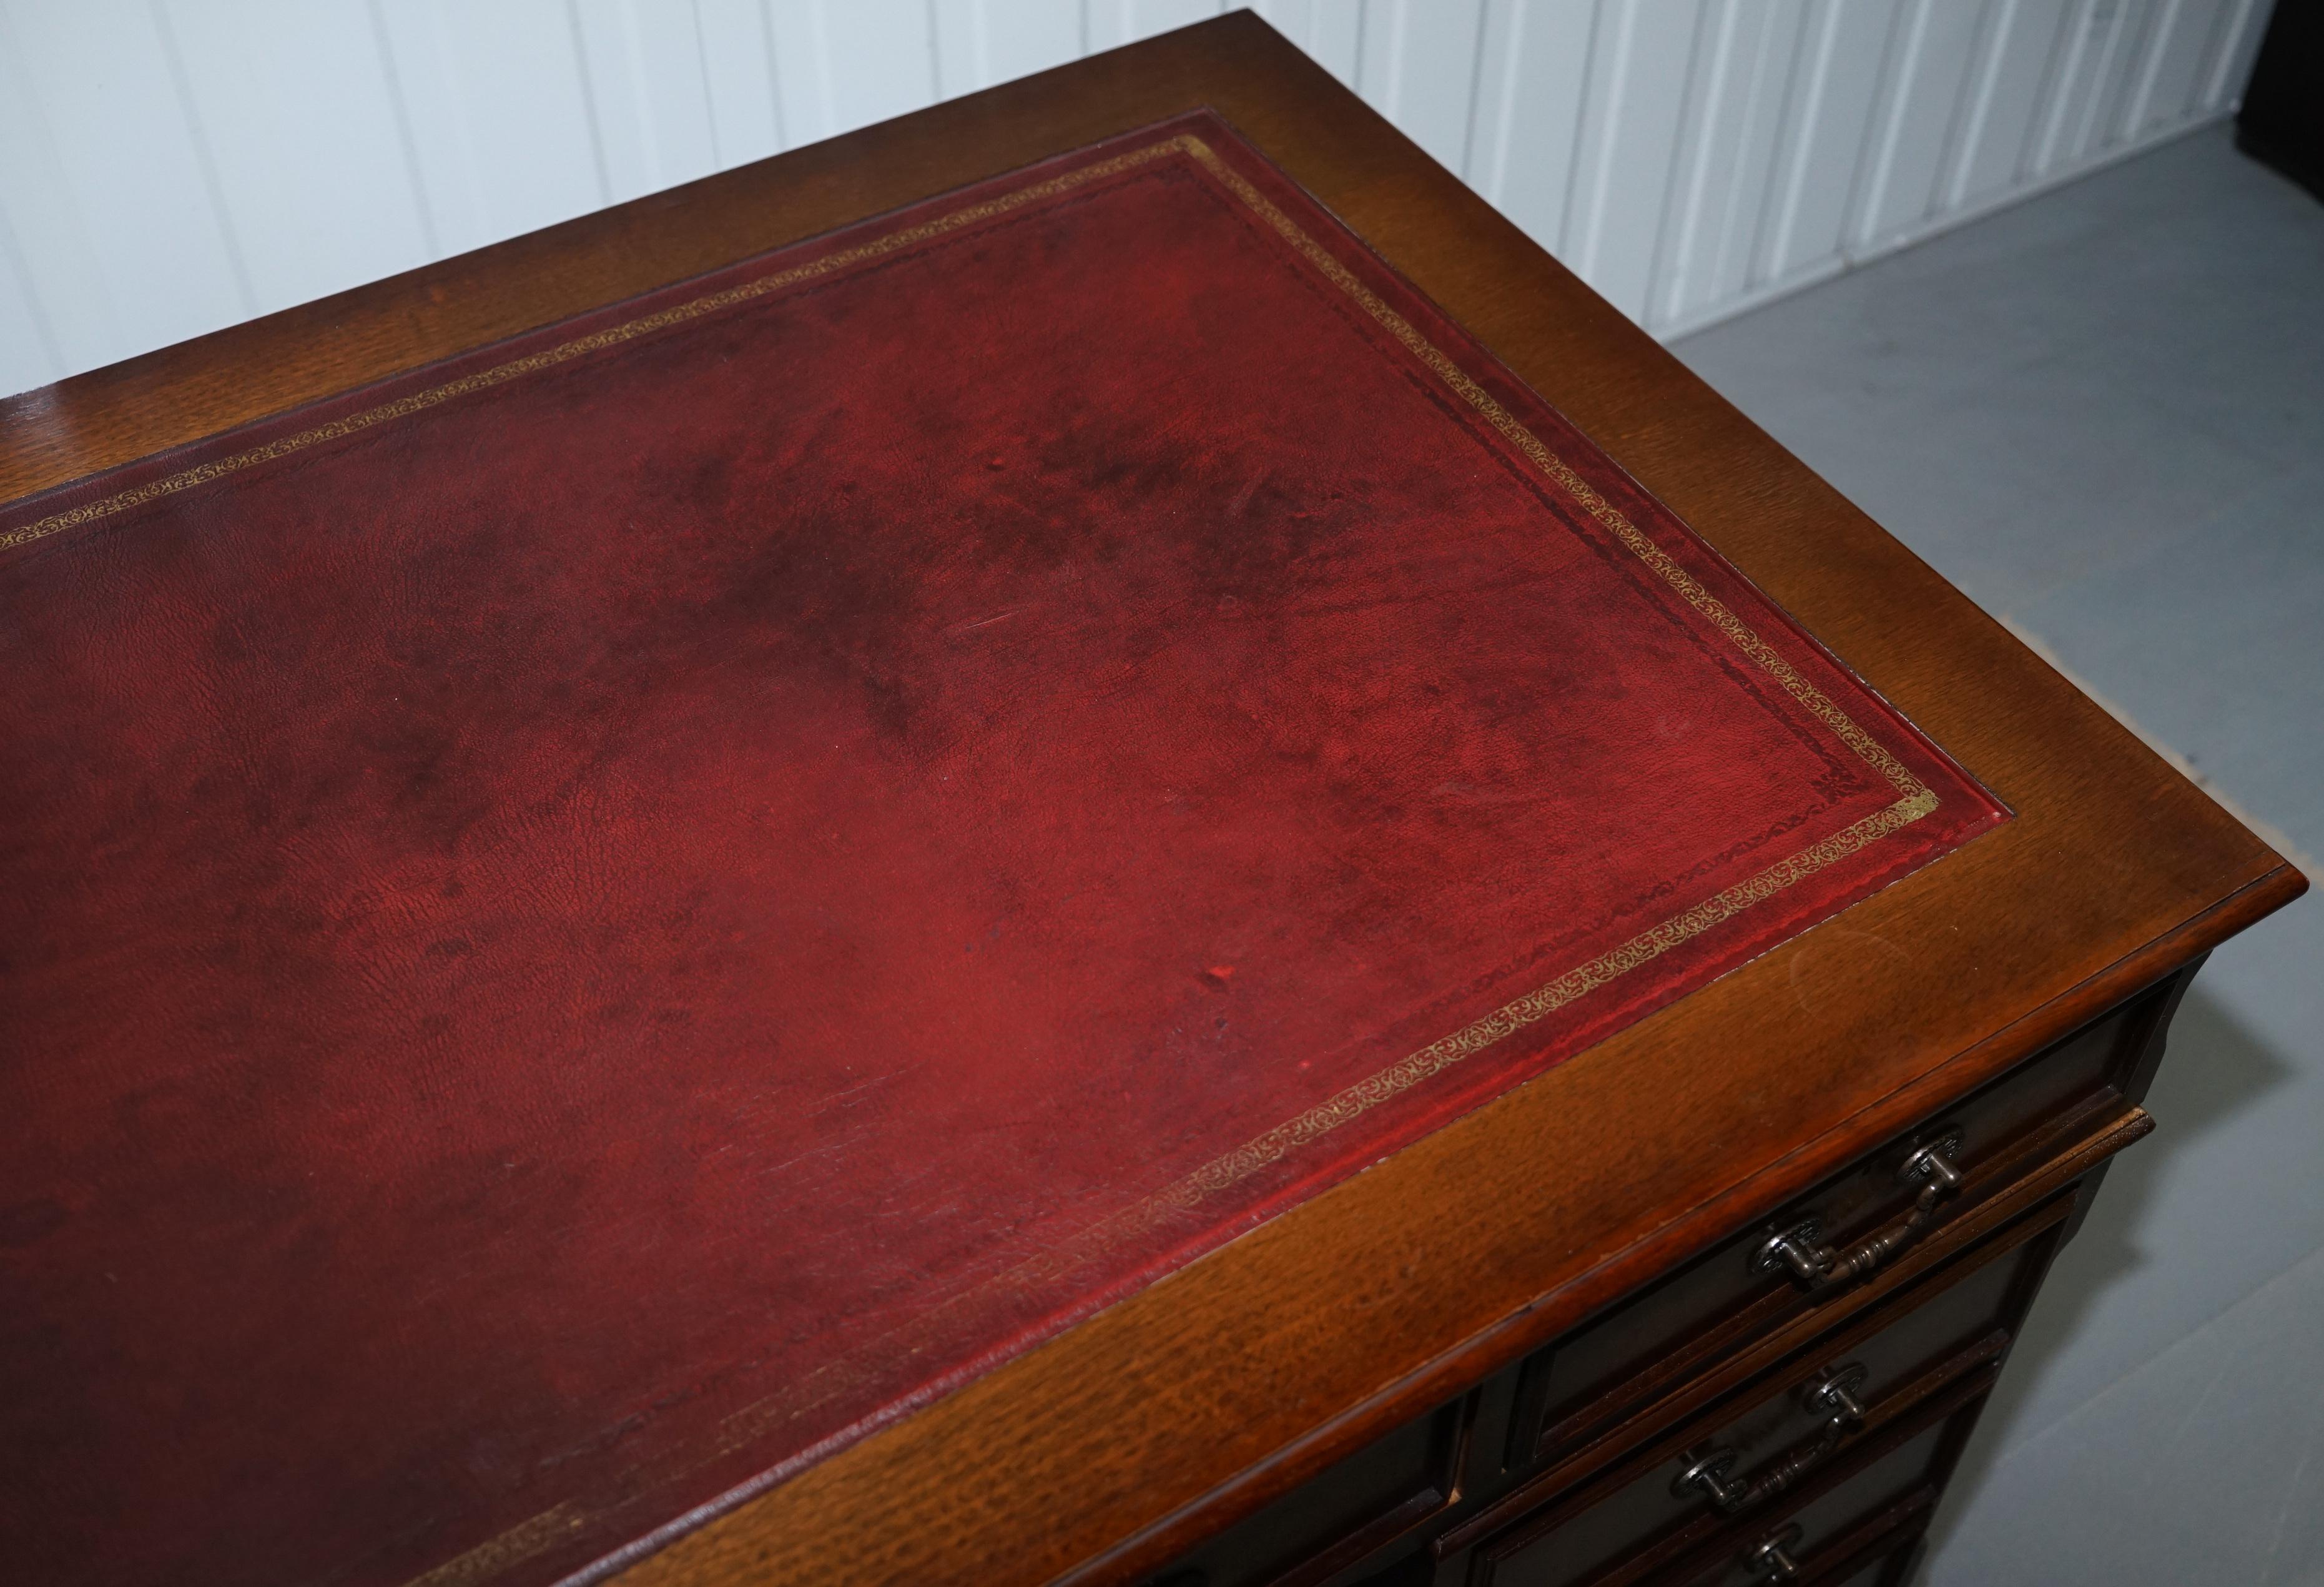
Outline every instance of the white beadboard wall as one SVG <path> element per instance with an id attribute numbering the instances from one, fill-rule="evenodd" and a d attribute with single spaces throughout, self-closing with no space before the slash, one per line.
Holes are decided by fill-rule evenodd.
<path id="1" fill-rule="evenodd" d="M 0 0 L 0 395 L 17 391 L 1215 14 L 1217 0 Z M 2234 108 L 2266 17 L 2264 0 L 1274 0 L 1253 7 L 1642 324 L 1664 337 L 1695 328 Z"/>

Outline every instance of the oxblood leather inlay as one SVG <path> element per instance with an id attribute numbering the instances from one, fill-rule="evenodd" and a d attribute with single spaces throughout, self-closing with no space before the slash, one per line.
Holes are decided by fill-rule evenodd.
<path id="1" fill-rule="evenodd" d="M 0 1532 L 26 1581 L 540 1582 L 588 1564 L 726 1491 L 785 1472 L 976 1373 L 1941 854 L 2002 817 L 1997 804 L 1519 383 L 1213 117 L 1196 116 L 0 511 Z"/>

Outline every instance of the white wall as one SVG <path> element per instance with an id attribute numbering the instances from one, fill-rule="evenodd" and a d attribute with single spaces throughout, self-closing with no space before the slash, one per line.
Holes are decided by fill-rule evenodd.
<path id="1" fill-rule="evenodd" d="M 0 394 L 23 389 L 1216 13 L 1217 0 L 0 0 Z M 2265 18 L 2259 0 L 1274 0 L 1254 7 L 1647 328 L 1674 336 L 2231 108 Z"/>

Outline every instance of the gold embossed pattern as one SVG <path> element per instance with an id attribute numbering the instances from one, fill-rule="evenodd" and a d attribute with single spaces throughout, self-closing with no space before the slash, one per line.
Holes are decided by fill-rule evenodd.
<path id="1" fill-rule="evenodd" d="M 1938 809 L 1939 797 L 1529 429 L 1494 396 L 1196 134 L 1180 133 L 732 287 L 710 292 L 1 531 L 0 550 L 27 544 L 126 512 L 276 459 L 369 429 L 900 252 L 1175 155 L 1188 159 L 1232 196 L 1676 595 L 1727 641 L 1896 791 L 1895 801 L 1422 1047 L 1050 1249 L 921 1315 L 917 1321 L 729 1415 L 711 1445 L 632 1471 L 625 1499 L 591 1509 L 568 1499 L 413 1580 L 411 1587 L 474 1587 L 567 1542 L 608 1516 L 681 1482 L 872 1377 L 1001 1296 L 1034 1294 L 1551 1015 Z"/>

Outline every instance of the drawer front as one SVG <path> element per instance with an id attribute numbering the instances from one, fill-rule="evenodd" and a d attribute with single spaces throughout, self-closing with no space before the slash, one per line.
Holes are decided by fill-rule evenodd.
<path id="1" fill-rule="evenodd" d="M 1867 1547 L 1848 1549 L 1842 1557 L 1832 1560 L 1821 1554 L 1799 1557 L 1800 1574 L 1790 1578 L 1772 1577 L 1764 1573 L 1735 1578 L 1754 1587 L 1771 1587 L 1779 1580 L 1787 1587 L 1906 1587 L 1921 1550 L 1928 1514 L 1923 1510 L 1912 1526 L 1881 1535 Z"/>
<path id="2" fill-rule="evenodd" d="M 1758 1255 L 1770 1236 L 1814 1224 L 1818 1242 L 1843 1250 L 1876 1230 L 1895 1228 L 1927 1182 L 1904 1178 L 1899 1172 L 1920 1147 L 1958 1134 L 1960 1145 L 1946 1157 L 1964 1176 L 1959 1189 L 1937 1201 L 1922 1241 L 1940 1239 L 1943 1228 L 2023 1176 L 2066 1135 L 2126 1104 L 2177 988 L 2175 979 L 2135 998 L 1786 1207 L 1684 1265 L 1667 1278 L 1605 1311 L 1529 1359 L 1521 1371 L 1503 1462 L 1514 1474 L 1550 1466 L 1692 1377 L 1822 1306 L 1841 1313 L 1860 1287 L 1845 1282 L 1814 1288 L 1779 1263 L 1763 1266 Z"/>
<path id="3" fill-rule="evenodd" d="M 1996 1372 L 1989 1366 L 1954 1384 L 1872 1438 L 1778 1510 L 1729 1527 L 1683 1550 L 1659 1549 L 1635 1555 L 1581 1578 L 1591 1587 L 1763 1587 L 1775 1581 L 1835 1584 L 1869 1575 L 1874 1581 L 1916 1541 L 1990 1391 Z M 1556 1540 L 1545 1536 L 1526 1549 L 1498 1559 L 1480 1559 L 1471 1579 L 1482 1587 L 1529 1587 L 1534 1582 L 1574 1579 L 1558 1573 L 1553 1560 Z M 1781 1577 L 1766 1556 L 1770 1542 L 1781 1548 L 1797 1575 Z"/>
<path id="4" fill-rule="evenodd" d="M 1454 1503 L 1475 1404 L 1473 1393 L 1390 1433 L 1228 1528 L 1149 1582 L 1152 1587 L 1294 1587 L 1323 1581 L 1439 1514 Z"/>
<path id="5" fill-rule="evenodd" d="M 1980 1398 L 1904 1438 L 1786 1516 L 1757 1522 L 1738 1537 L 1726 1538 L 1680 1573 L 1689 1587 L 1768 1587 L 1775 1582 L 1834 1584 L 1872 1580 L 1917 1541 L 1932 1515 L 1942 1481 L 1984 1400 Z M 1796 1575 L 1782 1575 L 1778 1560 L 1796 1570 Z"/>
<path id="6" fill-rule="evenodd" d="M 1993 1370 L 2048 1261 L 2071 1204 L 2062 1198 L 1874 1312 L 1853 1319 L 1684 1427 L 1582 1487 L 1542 1492 L 1477 1548 L 1475 1580 L 1499 1587 L 1578 1587 L 1643 1579 L 1677 1566 L 1714 1540 L 1779 1519 L 1836 1472 L 1857 1468 L 1867 1455 Z M 1837 1400 L 1826 1391 L 1837 1380 L 1844 1391 Z"/>

